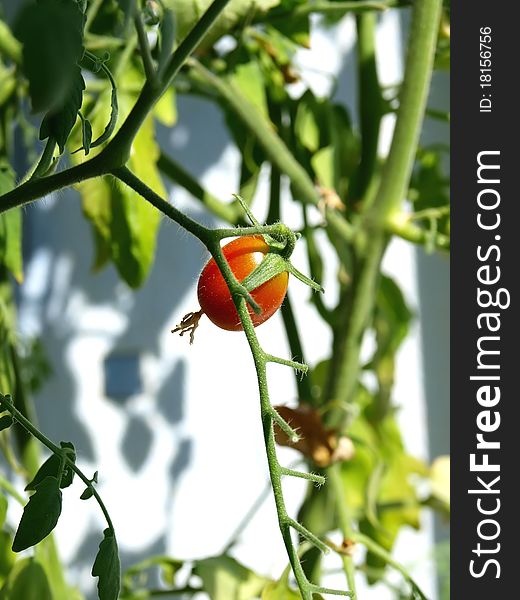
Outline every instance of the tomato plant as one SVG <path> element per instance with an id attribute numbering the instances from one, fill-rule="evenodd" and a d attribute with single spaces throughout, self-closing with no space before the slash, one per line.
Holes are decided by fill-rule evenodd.
<path id="1" fill-rule="evenodd" d="M 43 0 L 26 4 L 10 25 L 0 19 L 0 433 L 0 450 L 19 477 L 0 474 L 0 521 L 6 514 L 8 499 L 24 505 L 23 515 L 16 530 L 9 522 L 0 534 L 0 597 L 29 585 L 37 597 L 69 600 L 80 596 L 69 585 L 52 536 L 73 479 L 84 487 L 80 498 L 96 502 L 106 522 L 92 570 L 101 600 L 112 600 L 206 592 L 212 600 L 294 598 L 309 600 L 329 594 L 358 598 L 359 581 L 384 584 L 400 596 L 426 599 L 407 571 L 390 554 L 401 529 L 420 526 L 420 511 L 428 505 L 449 514 L 449 502 L 434 490 L 426 497 L 414 483 L 419 477 L 434 483 L 429 467 L 406 453 L 392 390 L 397 352 L 408 332 L 411 313 L 397 284 L 381 270 L 388 243 L 394 236 L 440 252 L 449 250 L 449 200 L 438 149 L 417 148 L 433 66 L 449 59 L 449 38 L 438 46 L 439 20 L 449 18 L 449 3 L 438 0 L 404 1 L 310 2 L 303 0 L 106 1 L 94 0 Z M 22 227 L 24 205 L 73 185 L 81 195 L 83 213 L 93 231 L 96 271 L 111 262 L 129 288 L 142 287 L 153 266 L 161 215 L 176 223 L 208 249 L 212 257 L 201 272 L 197 290 L 201 311 L 187 315 L 176 331 L 193 333 L 202 313 L 223 330 L 244 330 L 256 370 L 263 436 L 278 525 L 290 565 L 278 581 L 262 577 L 238 564 L 226 548 L 221 556 L 185 562 L 165 555 L 149 558 L 121 573 L 115 526 L 97 488 L 97 471 L 89 478 L 76 463 L 76 450 L 71 442 L 54 443 L 33 423 L 31 397 L 42 377 L 37 355 L 23 346 L 14 311 L 17 285 L 23 284 Z M 248 199 L 241 206 L 218 197 L 219 190 L 208 190 L 161 146 L 158 126 L 174 127 L 177 118 L 175 97 L 182 94 L 216 105 L 240 158 L 239 193 Z M 303 48 L 311 50 L 315 15 L 331 24 L 349 14 L 355 21 L 359 107 L 341 103 L 333 91 L 319 98 L 298 71 L 295 54 Z M 408 56 L 398 94 L 380 84 L 377 69 L 377 10 L 411 10 Z M 306 366 L 304 337 L 308 334 L 286 295 L 290 273 L 318 292 L 336 264 L 337 286 L 326 302 L 314 291 L 310 299 L 332 340 L 329 354 L 320 362 Z M 277 363 L 295 370 L 296 409 L 272 406 L 266 364 Z M 183 188 L 226 226 L 208 228 L 168 201 L 164 178 Z M 254 329 L 280 309 L 292 360 L 274 355 L 261 346 Z M 288 515 L 282 480 L 285 476 L 305 479 L 309 487 L 295 517 Z M 339 590 L 327 588 L 320 553 L 333 549 L 346 577 Z M 269 206 L 264 226 L 252 218 L 248 208 L 256 199 L 261 171 L 269 175 Z M 395 112 L 395 132 L 388 156 L 379 156 L 381 120 Z M 285 200 L 300 204 L 303 225 L 299 235 L 282 222 Z M 299 471 L 281 465 L 276 443 L 297 449 L 305 466 Z M 310 278 L 298 272 L 289 260 L 298 237 L 307 254 Z M 161 589 L 150 588 L 144 572 L 153 564 L 166 572 Z M 384 579 L 389 564 L 404 576 L 403 591 Z M 370 336 L 375 350 L 367 363 L 360 352 Z M 31 496 L 20 495 L 14 487 L 24 475 Z M 12 554 L 36 546 L 34 560 Z M 43 463 L 36 439 L 52 453 Z M 22 167 L 15 159 L 23 145 L 26 154 Z M 157 302 L 170 302 L 169 294 L 157 293 Z M 191 587 L 190 576 L 196 575 L 202 587 Z M 226 361 L 234 367 L 249 355 Z M 236 42 L 214 45 L 223 36 Z M 340 531 L 342 538 L 337 545 L 330 537 Z M 355 545 L 362 545 L 368 552 L 355 554 Z M 253 225 L 243 227 L 245 211 Z M 238 236 L 224 247 L 221 240 Z"/>
<path id="2" fill-rule="evenodd" d="M 214 259 L 212 257 L 203 269 L 198 282 L 197 293 L 201 308 L 206 315 L 214 324 L 223 329 L 231 331 L 243 330 L 243 327 L 227 285 Z M 269 246 L 261 236 L 244 236 L 230 242 L 223 247 L 223 253 L 233 273 L 239 282 L 243 281 L 262 261 L 269 251 Z M 278 274 L 252 291 L 251 295 L 262 311 L 258 314 L 248 305 L 248 309 L 255 327 L 267 321 L 280 307 L 285 297 L 288 285 L 289 272 L 283 272 Z"/>

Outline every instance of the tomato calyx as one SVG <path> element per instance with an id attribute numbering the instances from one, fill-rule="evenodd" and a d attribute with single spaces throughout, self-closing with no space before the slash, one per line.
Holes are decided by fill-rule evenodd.
<path id="1" fill-rule="evenodd" d="M 277 275 L 283 272 L 288 272 L 313 289 L 319 292 L 323 292 L 323 288 L 319 284 L 312 280 L 296 269 L 289 259 L 284 257 L 276 246 L 274 247 L 266 239 L 266 243 L 270 246 L 270 250 L 262 261 L 241 283 L 249 293 L 254 290 Z"/>
<path id="2" fill-rule="evenodd" d="M 199 323 L 200 319 L 204 313 L 203 309 L 198 311 L 187 313 L 182 319 L 180 323 L 173 329 L 172 328 L 171 333 L 178 333 L 181 337 L 188 332 L 190 335 L 190 345 L 192 345 L 194 341 L 194 335 Z"/>

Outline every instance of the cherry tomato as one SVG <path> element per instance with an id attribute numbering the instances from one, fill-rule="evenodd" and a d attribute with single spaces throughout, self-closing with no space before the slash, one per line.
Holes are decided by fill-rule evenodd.
<path id="1" fill-rule="evenodd" d="M 205 266 L 200 276 L 198 284 L 198 299 L 202 310 L 214 324 L 223 329 L 233 331 L 242 330 L 242 325 L 225 281 L 213 257 Z M 261 236 L 243 236 L 225 245 L 222 250 L 237 280 L 241 282 L 254 270 L 268 252 L 269 247 Z M 251 295 L 263 311 L 257 315 L 248 304 L 249 312 L 255 327 L 263 323 L 273 315 L 281 305 L 285 296 L 288 285 L 288 272 L 282 272 L 252 291 Z"/>

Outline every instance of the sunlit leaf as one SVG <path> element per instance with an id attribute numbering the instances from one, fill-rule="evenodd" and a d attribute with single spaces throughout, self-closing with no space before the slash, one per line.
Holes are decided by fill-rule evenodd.
<path id="1" fill-rule="evenodd" d="M 249 600 L 259 595 L 269 580 L 259 576 L 252 571 L 243 566 L 231 557 L 225 555 L 217 557 L 201 560 L 196 562 L 193 572 L 198 575 L 202 579 L 205 591 L 208 593 L 212 600 Z"/>
<path id="2" fill-rule="evenodd" d="M 247 63 L 238 64 L 229 79 L 232 85 L 236 86 L 248 101 L 257 108 L 264 118 L 268 118 L 268 114 L 267 99 L 261 69 L 255 61 L 245 62 Z"/>
<path id="3" fill-rule="evenodd" d="M 289 587 L 286 581 L 282 580 L 278 582 L 272 582 L 267 585 L 262 592 L 261 600 L 301 600 L 301 594 L 294 590 Z"/>
<path id="4" fill-rule="evenodd" d="M 444 503 L 449 507 L 450 503 L 450 456 L 438 456 L 433 462 L 430 469 L 431 492 L 433 496 Z"/>
<path id="5" fill-rule="evenodd" d="M 162 96 L 155 106 L 154 109 L 154 115 L 160 123 L 168 127 L 172 127 L 177 121 L 177 110 L 175 89 L 171 85 Z"/>
<path id="6" fill-rule="evenodd" d="M 21 209 L 17 208 L 0 214 L 0 263 L 4 264 L 11 272 L 20 284 L 23 279 L 22 252 L 22 216 Z M 2 160 L 0 163 L 0 195 L 5 193 L 13 189 L 15 182 L 14 172 L 8 163 Z"/>

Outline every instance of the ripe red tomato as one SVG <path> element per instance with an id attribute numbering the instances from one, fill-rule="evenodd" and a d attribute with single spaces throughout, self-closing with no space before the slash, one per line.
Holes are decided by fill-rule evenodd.
<path id="1" fill-rule="evenodd" d="M 242 325 L 225 281 L 213 258 L 208 261 L 201 274 L 198 283 L 198 299 L 202 310 L 214 324 L 223 329 L 233 331 L 242 330 Z M 248 276 L 263 259 L 269 250 L 268 246 L 262 236 L 243 236 L 225 245 L 222 250 L 237 280 L 241 282 Z M 263 311 L 257 315 L 248 304 L 249 312 L 255 327 L 261 324 L 271 317 L 281 305 L 287 290 L 289 276 L 287 272 L 282 272 L 252 291 L 251 295 Z"/>

